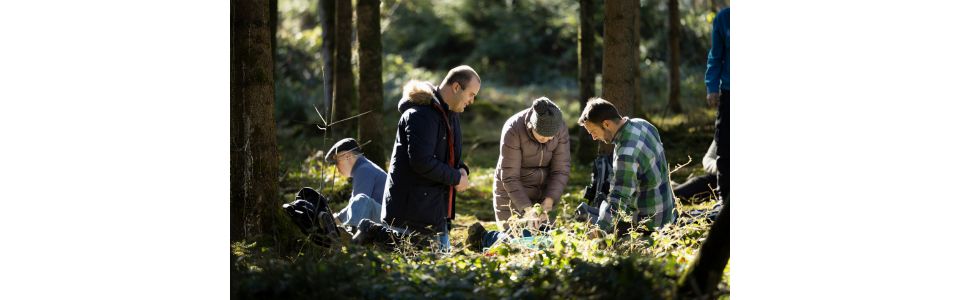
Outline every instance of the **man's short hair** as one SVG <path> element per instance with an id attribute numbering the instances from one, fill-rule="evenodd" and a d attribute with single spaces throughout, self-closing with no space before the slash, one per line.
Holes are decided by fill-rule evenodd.
<path id="1" fill-rule="evenodd" d="M 459 83 L 461 89 L 466 89 L 471 79 L 476 78 L 477 82 L 480 83 L 480 77 L 472 67 L 466 65 L 462 65 L 454 68 L 450 70 L 440 85 L 441 87 L 446 85 L 455 82 Z"/>
<path id="2" fill-rule="evenodd" d="M 612 103 L 599 97 L 594 97 L 589 99 L 578 121 L 581 126 L 587 121 L 596 124 L 602 124 L 602 121 L 606 120 L 617 121 L 622 118 L 617 109 Z"/>

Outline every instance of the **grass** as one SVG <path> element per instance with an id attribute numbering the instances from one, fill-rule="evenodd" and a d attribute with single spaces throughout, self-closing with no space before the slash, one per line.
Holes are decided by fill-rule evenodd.
<path id="1" fill-rule="evenodd" d="M 573 221 L 573 212 L 590 177 L 589 164 L 573 164 L 569 183 L 551 215 L 556 229 L 549 233 L 553 243 L 550 248 L 534 249 L 505 243 L 480 253 L 467 250 L 465 245 L 467 227 L 477 221 L 489 230 L 497 229 L 492 208 L 493 175 L 498 153 L 499 131 L 504 120 L 540 95 L 547 95 L 561 106 L 569 125 L 579 112 L 572 89 L 503 88 L 492 87 L 485 89 L 482 99 L 464 114 L 464 159 L 471 167 L 472 188 L 458 195 L 457 212 L 451 233 L 452 254 L 440 254 L 404 246 L 393 252 L 349 245 L 324 250 L 301 238 L 298 251 L 284 253 L 246 241 L 233 241 L 231 245 L 231 294 L 238 298 L 327 298 L 333 295 L 348 298 L 583 298 L 587 299 L 616 298 L 669 299 L 676 281 L 694 257 L 710 225 L 709 220 L 698 218 L 683 226 L 669 226 L 649 236 L 632 233 L 622 237 L 595 234 L 593 226 Z M 326 140 L 308 126 L 284 126 L 278 136 L 281 155 L 281 191 L 284 201 L 290 201 L 301 186 L 322 187 L 334 209 L 342 208 L 349 197 L 349 183 L 330 166 L 321 165 L 317 151 L 323 150 L 337 140 L 331 137 Z M 671 175 L 674 181 L 683 182 L 686 176 L 700 174 L 700 159 L 712 139 L 714 113 L 706 107 L 688 107 L 685 115 L 655 115 L 650 118 L 660 132 L 672 167 L 691 162 Z M 729 263 L 721 285 L 721 299 L 729 296 Z M 701 204 L 677 207 L 683 211 L 709 208 L 716 200 L 710 200 Z M 386 123 L 395 123 L 398 113 L 392 112 L 384 117 Z"/>

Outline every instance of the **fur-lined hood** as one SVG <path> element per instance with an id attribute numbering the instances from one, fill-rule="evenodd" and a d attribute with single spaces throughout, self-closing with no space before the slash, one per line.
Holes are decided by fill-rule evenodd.
<path id="1" fill-rule="evenodd" d="M 403 97 L 398 104 L 398 110 L 402 113 L 407 109 L 415 105 L 429 105 L 433 102 L 441 103 L 435 94 L 436 88 L 430 83 L 425 81 L 411 80 L 404 85 L 403 92 Z"/>

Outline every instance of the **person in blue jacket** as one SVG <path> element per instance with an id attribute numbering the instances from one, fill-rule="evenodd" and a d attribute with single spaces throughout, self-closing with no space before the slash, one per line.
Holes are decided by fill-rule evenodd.
<path id="1" fill-rule="evenodd" d="M 342 175 L 352 179 L 352 192 L 348 205 L 334 216 L 342 224 L 357 227 L 362 219 L 380 220 L 383 194 L 387 175 L 385 171 L 365 157 L 357 141 L 352 138 L 345 138 L 334 144 L 325 156 L 325 162 L 336 165 L 337 171 Z"/>
<path id="2" fill-rule="evenodd" d="M 709 105 L 718 107 L 714 139 L 717 145 L 717 163 L 719 195 L 729 204 L 729 172 L 730 100 L 730 8 L 725 8 L 718 13 L 713 21 L 712 46 L 708 53 L 705 80 L 707 92 L 707 101 Z"/>

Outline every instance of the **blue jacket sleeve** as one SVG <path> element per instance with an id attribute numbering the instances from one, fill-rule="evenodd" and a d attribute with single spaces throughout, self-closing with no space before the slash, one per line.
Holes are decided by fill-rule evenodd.
<path id="1" fill-rule="evenodd" d="M 407 153 L 411 167 L 414 172 L 431 180 L 440 183 L 448 185 L 455 185 L 459 183 L 460 179 L 460 172 L 449 165 L 444 161 L 435 156 L 435 151 L 438 141 L 436 137 L 440 124 L 437 120 L 433 120 L 425 115 L 432 112 L 421 111 L 419 112 L 411 112 L 408 116 L 408 121 L 404 133 L 407 138 Z"/>
<path id="2" fill-rule="evenodd" d="M 718 93 L 720 88 L 720 79 L 724 60 L 727 59 L 724 55 L 725 43 L 723 36 L 722 27 L 720 14 L 717 14 L 712 23 L 712 45 L 708 53 L 706 70 L 705 75 L 705 82 L 708 93 Z"/>

